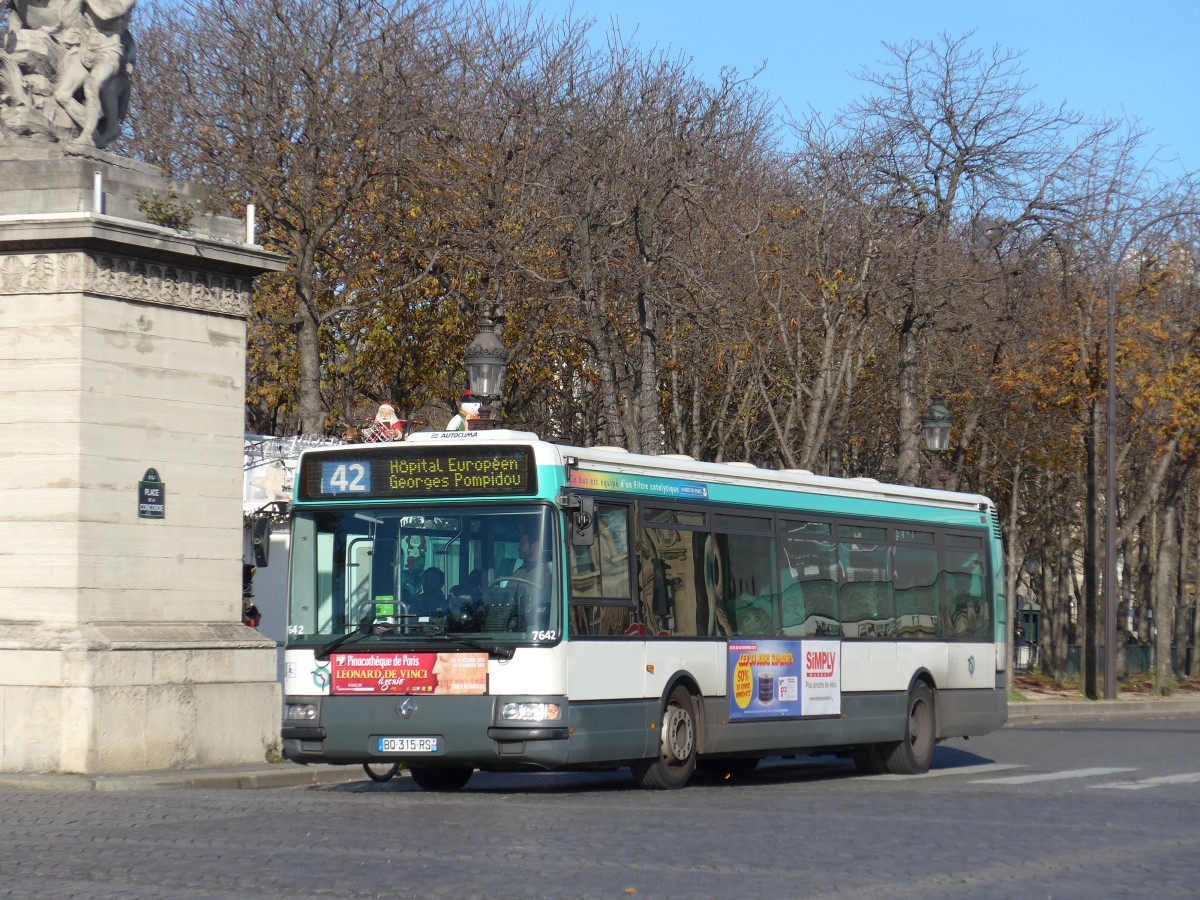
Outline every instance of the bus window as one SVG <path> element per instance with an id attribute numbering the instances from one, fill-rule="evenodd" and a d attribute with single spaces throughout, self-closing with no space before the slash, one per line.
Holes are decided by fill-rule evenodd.
<path id="1" fill-rule="evenodd" d="M 824 522 L 782 520 L 780 524 L 783 557 L 781 571 L 781 623 L 783 635 L 804 637 L 831 636 L 839 633 L 836 592 L 837 564 L 837 548 L 832 539 L 831 524 Z"/>
<path id="2" fill-rule="evenodd" d="M 933 547 L 918 547 L 898 545 L 893 548 L 893 584 L 895 596 L 898 635 L 903 638 L 922 638 L 931 639 L 937 636 L 940 607 L 937 578 L 938 574 L 937 553 Z"/>
<path id="3" fill-rule="evenodd" d="M 945 636 L 952 638 L 972 638 L 991 639 L 991 612 L 987 599 L 984 571 L 984 551 L 982 539 L 977 536 L 945 534 L 944 538 L 943 563 L 944 588 L 942 618 Z"/>
<path id="4" fill-rule="evenodd" d="M 556 640 L 561 630 L 556 556 L 554 552 L 552 508 L 541 506 L 441 509 L 408 507 L 403 510 L 313 510 L 296 519 L 297 550 L 292 554 L 292 577 L 298 587 L 292 591 L 291 638 L 329 639 L 369 627 L 377 640 L 414 640 L 421 636 L 458 633 L 502 635 L 509 639 Z"/>
<path id="5" fill-rule="evenodd" d="M 713 550 L 711 535 L 706 532 L 653 527 L 642 529 L 640 580 L 640 616 L 648 634 L 710 635 L 728 633 L 718 621 L 716 600 L 723 577 L 719 557 Z M 665 582 L 668 610 L 665 616 L 654 610 L 653 596 L 656 577 Z"/>
<path id="6" fill-rule="evenodd" d="M 865 637 L 869 638 L 895 636 L 896 631 L 895 617 L 891 592 L 890 549 L 886 543 L 876 543 L 875 539 L 886 538 L 886 529 L 840 526 L 839 563 L 841 577 L 839 588 L 839 609 L 841 614 L 843 635 L 847 637 Z"/>
<path id="7" fill-rule="evenodd" d="M 568 549 L 570 570 L 571 633 L 577 635 L 609 636 L 625 634 L 633 625 L 633 603 L 630 572 L 628 507 L 597 503 L 595 512 L 596 526 L 596 539 L 591 546 L 573 546 Z"/>
<path id="8" fill-rule="evenodd" d="M 596 540 L 589 546 L 574 546 L 570 555 L 570 586 L 572 602 L 588 599 L 604 599 L 632 603 L 629 563 L 629 540 L 627 507 L 597 503 L 596 508 Z"/>
<path id="9" fill-rule="evenodd" d="M 771 575 L 775 569 L 775 543 L 771 537 L 745 534 L 717 534 L 715 538 L 716 550 L 720 557 L 719 569 L 724 576 L 718 586 L 719 590 L 717 617 L 724 624 L 726 633 L 736 635 L 774 636 L 780 631 Z"/>

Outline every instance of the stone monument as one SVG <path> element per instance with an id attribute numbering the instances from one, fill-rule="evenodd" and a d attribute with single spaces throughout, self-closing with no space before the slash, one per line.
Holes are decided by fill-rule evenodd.
<path id="1" fill-rule="evenodd" d="M 11 0 L 7 26 L 0 34 L 0 471 L 0 767 L 0 771 L 104 773 L 210 767 L 262 762 L 278 737 L 280 703 L 275 646 L 241 621 L 242 493 L 246 326 L 253 277 L 283 265 L 254 242 L 252 222 L 202 212 L 198 188 L 169 181 L 159 170 L 102 151 L 117 134 L 127 104 L 133 44 L 128 28 L 134 0 Z"/>
<path id="2" fill-rule="evenodd" d="M 103 149 L 117 136 L 128 106 L 135 47 L 129 24 L 135 0 L 7 0 L 10 8 L 0 59 L 0 125 L 11 134 L 42 139 L 67 140 Z"/>

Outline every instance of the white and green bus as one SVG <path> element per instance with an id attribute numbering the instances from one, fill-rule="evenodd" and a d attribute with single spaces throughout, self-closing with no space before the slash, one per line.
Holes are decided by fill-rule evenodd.
<path id="1" fill-rule="evenodd" d="M 681 788 L 699 765 L 744 773 L 768 756 L 838 753 L 868 772 L 922 773 L 939 739 L 992 732 L 1006 721 L 1005 668 L 1008 664 L 1001 540 L 995 507 L 986 497 L 731 464 L 556 445 L 524 431 L 417 433 L 404 442 L 315 449 L 301 454 L 293 499 L 283 748 L 294 762 L 405 766 L 423 789 L 460 790 L 476 770 L 631 769 L 639 786 Z"/>

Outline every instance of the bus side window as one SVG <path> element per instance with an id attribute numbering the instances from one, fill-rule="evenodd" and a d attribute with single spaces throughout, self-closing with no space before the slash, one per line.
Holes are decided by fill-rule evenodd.
<path id="1" fill-rule="evenodd" d="M 899 545 L 893 548 L 893 580 L 899 636 L 903 638 L 930 639 L 937 636 L 940 605 L 938 580 L 937 553 L 934 547 L 914 547 Z"/>
<path id="2" fill-rule="evenodd" d="M 835 591 L 837 568 L 837 547 L 831 537 L 830 523 L 782 520 L 780 524 L 782 535 L 781 543 L 783 558 L 780 573 L 781 599 L 781 632 L 791 637 L 811 637 L 837 635 L 839 619 Z"/>
<path id="3" fill-rule="evenodd" d="M 725 577 L 722 584 L 719 615 L 733 635 L 773 636 L 779 632 L 771 573 L 775 570 L 774 556 L 775 542 L 769 535 L 717 534 L 715 539 Z"/>
<path id="4" fill-rule="evenodd" d="M 890 637 L 896 634 L 895 615 L 891 591 L 890 547 L 886 544 L 875 542 L 886 537 L 886 528 L 860 527 L 848 528 L 840 525 L 842 537 L 839 543 L 839 563 L 841 571 L 839 590 L 839 605 L 843 626 L 843 635 L 847 637 Z"/>
<path id="5" fill-rule="evenodd" d="M 642 528 L 639 556 L 639 622 L 649 634 L 665 633 L 695 636 L 719 633 L 714 586 L 720 583 L 722 577 L 718 562 L 709 551 L 710 535 L 706 532 L 654 526 Z M 661 586 L 665 588 L 668 604 L 668 615 L 656 614 L 654 599 L 656 573 Z"/>
<path id="6" fill-rule="evenodd" d="M 944 538 L 943 563 L 943 601 L 942 620 L 944 636 L 954 638 L 991 638 L 991 613 L 986 594 L 986 581 L 983 576 L 983 554 L 982 539 L 972 536 L 945 534 Z"/>
<path id="7" fill-rule="evenodd" d="M 628 507 L 597 502 L 595 510 L 596 540 L 589 546 L 568 546 L 570 601 L 569 626 L 573 635 L 607 636 L 624 634 L 633 624 L 634 607 L 631 589 L 629 523 Z"/>

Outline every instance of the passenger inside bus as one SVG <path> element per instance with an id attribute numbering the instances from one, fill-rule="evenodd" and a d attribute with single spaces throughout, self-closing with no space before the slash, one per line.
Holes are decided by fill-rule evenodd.
<path id="1" fill-rule="evenodd" d="M 512 572 L 511 577 L 527 582 L 540 591 L 545 591 L 549 583 L 549 551 L 542 552 L 540 543 L 532 532 L 526 529 L 521 531 L 518 546 L 518 555 L 521 561 L 520 565 Z"/>
<path id="2" fill-rule="evenodd" d="M 483 572 L 479 569 L 474 569 L 467 576 L 462 583 L 454 586 L 451 591 L 451 595 L 456 598 L 462 603 L 474 603 L 482 600 L 483 580 Z"/>
<path id="3" fill-rule="evenodd" d="M 445 581 L 445 576 L 441 569 L 433 566 L 423 571 L 421 578 L 422 592 L 409 604 L 412 612 L 421 615 L 433 615 L 439 612 L 445 612 L 447 605 L 444 591 Z"/>
<path id="4" fill-rule="evenodd" d="M 551 552 L 545 549 L 538 532 L 524 527 L 519 534 L 517 552 L 520 563 L 503 581 L 505 586 L 515 588 L 522 599 L 520 603 L 521 611 L 519 620 L 525 629 L 544 629 L 548 621 L 552 590 L 552 582 L 550 564 Z"/>

